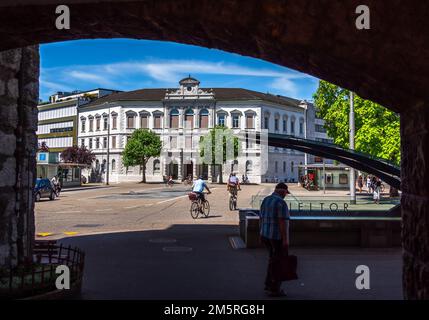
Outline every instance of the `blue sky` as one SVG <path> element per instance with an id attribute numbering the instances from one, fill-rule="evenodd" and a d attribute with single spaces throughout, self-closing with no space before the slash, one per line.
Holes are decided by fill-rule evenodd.
<path id="1" fill-rule="evenodd" d="M 169 42 L 123 39 L 97 39 L 62 42 L 40 45 L 41 59 L 40 98 L 46 102 L 51 94 L 57 91 L 90 90 L 98 87 L 128 91 L 144 88 L 152 88 L 177 87 L 179 80 L 190 74 L 201 81 L 201 86 L 209 88 L 216 87 L 237 87 L 283 95 L 299 99 L 305 99 L 310 100 L 318 85 L 318 79 L 302 73 L 257 59 L 229 53 L 223 51 Z"/>

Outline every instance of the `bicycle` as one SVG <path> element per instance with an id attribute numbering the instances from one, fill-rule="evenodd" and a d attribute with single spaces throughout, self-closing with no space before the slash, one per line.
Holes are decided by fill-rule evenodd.
<path id="1" fill-rule="evenodd" d="M 196 193 L 192 192 L 188 194 L 188 198 L 192 201 L 190 209 L 191 216 L 193 219 L 197 219 L 199 215 L 200 214 L 204 215 L 207 218 L 209 216 L 210 210 L 210 205 L 208 200 L 202 200 L 200 196 L 199 198 Z M 209 193 L 205 193 L 203 194 L 207 194 Z"/>
<path id="2" fill-rule="evenodd" d="M 236 210 L 237 208 L 237 194 L 238 190 L 232 191 L 232 193 L 230 189 L 229 206 L 230 211 Z"/>

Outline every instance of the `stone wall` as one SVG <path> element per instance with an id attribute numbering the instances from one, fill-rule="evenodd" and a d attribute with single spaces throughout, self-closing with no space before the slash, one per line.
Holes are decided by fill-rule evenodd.
<path id="1" fill-rule="evenodd" d="M 408 112 L 401 114 L 401 142 L 402 146 L 401 183 L 403 192 L 401 202 L 403 222 L 402 235 L 404 264 L 403 271 L 404 294 L 407 299 L 429 299 L 429 182 L 429 109 L 426 105 L 422 105 L 413 109 Z"/>
<path id="2" fill-rule="evenodd" d="M 34 238 L 34 204 L 32 192 L 35 178 L 37 142 L 35 132 L 37 128 L 37 113 L 39 66 L 39 55 L 38 46 L 0 52 L 0 266 L 13 266 L 25 262 L 27 258 L 31 257 Z"/>

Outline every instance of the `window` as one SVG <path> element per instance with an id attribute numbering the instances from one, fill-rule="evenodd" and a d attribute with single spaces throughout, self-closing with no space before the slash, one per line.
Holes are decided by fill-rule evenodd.
<path id="1" fill-rule="evenodd" d="M 128 114 L 127 117 L 127 129 L 131 129 L 135 128 L 135 116 L 132 114 Z"/>
<path id="2" fill-rule="evenodd" d="M 218 125 L 221 126 L 225 126 L 226 115 L 225 114 L 221 114 L 219 115 L 218 116 Z"/>
<path id="3" fill-rule="evenodd" d="M 293 174 L 294 170 L 294 163 L 292 160 L 291 165 L 291 171 Z"/>
<path id="4" fill-rule="evenodd" d="M 252 161 L 248 160 L 247 162 L 246 160 L 246 174 L 250 174 L 252 171 Z"/>
<path id="5" fill-rule="evenodd" d="M 103 148 L 107 148 L 107 137 L 103 137 Z"/>
<path id="6" fill-rule="evenodd" d="M 94 123 L 93 119 L 94 120 L 93 118 L 89 118 L 89 131 L 92 132 L 93 130 L 93 121 Z"/>
<path id="7" fill-rule="evenodd" d="M 148 115 L 146 114 L 142 114 L 140 117 L 140 127 L 143 128 L 148 128 Z"/>
<path id="8" fill-rule="evenodd" d="M 83 132 L 81 133 L 85 132 L 86 128 L 86 120 L 82 120 L 81 132 Z"/>
<path id="9" fill-rule="evenodd" d="M 185 115 L 185 128 L 191 129 L 192 128 L 193 128 L 194 117 L 194 113 L 192 109 L 190 109 L 190 108 L 186 110 Z"/>
<path id="10" fill-rule="evenodd" d="M 89 149 L 92 149 L 93 147 L 93 139 L 91 138 L 89 138 Z"/>
<path id="11" fill-rule="evenodd" d="M 177 147 L 177 136 L 170 136 L 170 148 L 172 149 L 176 149 Z"/>
<path id="12" fill-rule="evenodd" d="M 302 122 L 300 122 L 299 127 L 299 134 L 302 135 L 304 134 L 304 123 Z"/>
<path id="13" fill-rule="evenodd" d="M 153 163 L 153 173 L 156 174 L 160 174 L 160 161 L 161 160 L 155 159 Z"/>
<path id="14" fill-rule="evenodd" d="M 249 129 L 254 129 L 254 116 L 251 114 L 247 114 L 246 117 L 246 128 Z"/>
<path id="15" fill-rule="evenodd" d="M 269 129 L 269 118 L 270 117 L 266 116 L 264 118 L 264 127 L 265 129 Z"/>
<path id="16" fill-rule="evenodd" d="M 286 161 L 283 161 L 283 171 L 285 174 L 286 170 Z"/>
<path id="17" fill-rule="evenodd" d="M 202 109 L 200 112 L 200 128 L 208 128 L 208 126 L 209 120 L 208 122 L 209 113 L 207 109 Z"/>
<path id="18" fill-rule="evenodd" d="M 176 109 L 174 109 L 170 111 L 170 128 L 179 128 L 179 111 Z"/>
<path id="19" fill-rule="evenodd" d="M 321 133 L 326 133 L 326 128 L 322 125 L 316 124 L 315 127 L 315 131 Z"/>
<path id="20" fill-rule="evenodd" d="M 154 115 L 154 128 L 158 129 L 161 128 L 161 115 L 157 114 L 159 115 Z"/>
<path id="21" fill-rule="evenodd" d="M 348 175 L 343 173 L 344 174 L 339 174 L 339 183 L 342 184 L 348 184 Z"/>
<path id="22" fill-rule="evenodd" d="M 96 138 L 95 148 L 98 149 L 100 148 L 100 142 L 99 138 Z"/>
<path id="23" fill-rule="evenodd" d="M 232 117 L 232 127 L 235 128 L 240 128 L 240 115 L 238 114 L 233 114 Z"/>
<path id="24" fill-rule="evenodd" d="M 275 118 L 274 127 L 275 131 L 278 131 L 279 129 L 279 119 L 277 118 Z"/>
<path id="25" fill-rule="evenodd" d="M 275 161 L 275 173 L 279 172 L 278 171 L 278 163 L 279 162 Z"/>
<path id="26" fill-rule="evenodd" d="M 112 171 L 116 171 L 116 160 L 114 159 L 112 159 L 111 169 Z"/>
<path id="27" fill-rule="evenodd" d="M 285 119 L 283 119 L 283 132 L 287 132 L 287 120 Z"/>
<path id="28" fill-rule="evenodd" d="M 292 118 L 291 123 L 291 129 L 290 129 L 292 134 L 296 133 L 295 132 L 295 122 Z"/>
<path id="29" fill-rule="evenodd" d="M 112 136 L 112 148 L 116 148 L 116 136 Z"/>
<path id="30" fill-rule="evenodd" d="M 84 146 L 85 144 L 85 139 L 81 139 L 81 146 Z"/>
<path id="31" fill-rule="evenodd" d="M 112 129 L 115 130 L 117 129 L 117 115 L 112 115 Z"/>
<path id="32" fill-rule="evenodd" d="M 101 117 L 97 117 L 96 120 L 96 131 L 99 131 L 101 127 Z"/>
<path id="33" fill-rule="evenodd" d="M 105 116 L 103 118 L 103 130 L 107 130 L 108 128 L 108 118 L 109 117 Z"/>

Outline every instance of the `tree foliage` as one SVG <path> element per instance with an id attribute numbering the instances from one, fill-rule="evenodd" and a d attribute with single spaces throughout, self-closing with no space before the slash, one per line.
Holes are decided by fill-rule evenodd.
<path id="1" fill-rule="evenodd" d="M 141 166 L 143 170 L 142 171 L 142 182 L 146 183 L 146 165 L 148 161 L 151 157 L 156 157 L 160 155 L 162 146 L 162 143 L 159 136 L 154 132 L 147 129 L 139 129 L 134 131 L 127 143 L 125 148 L 122 154 L 123 158 L 123 163 L 126 167 L 137 166 Z"/>
<path id="2" fill-rule="evenodd" d="M 90 166 L 95 159 L 95 155 L 92 152 L 92 151 L 88 149 L 84 146 L 78 146 L 74 145 L 76 146 L 69 147 L 64 150 L 60 155 L 60 156 L 63 161 L 63 162 L 70 163 L 74 163 L 87 165 Z"/>
<path id="3" fill-rule="evenodd" d="M 399 165 L 400 159 L 400 128 L 399 115 L 378 104 L 355 95 L 354 103 L 355 117 L 355 149 L 377 157 L 392 161 Z M 350 92 L 331 83 L 321 80 L 318 89 L 314 95 L 315 105 L 318 110 L 318 116 L 325 120 L 325 126 L 328 136 L 334 139 L 334 143 L 349 149 L 349 113 L 350 109 L 349 98 Z"/>
<path id="4" fill-rule="evenodd" d="M 227 160 L 233 160 L 228 158 L 228 153 L 232 152 L 232 155 L 234 159 L 238 157 L 240 146 L 238 137 L 234 136 L 233 131 L 224 126 L 216 126 L 208 132 L 206 136 L 201 137 L 200 144 L 200 156 L 204 159 L 203 162 L 207 164 L 225 164 Z M 211 161 L 207 161 L 205 158 L 205 150 L 211 150 Z M 216 163 L 216 154 L 223 154 L 222 163 Z M 233 145 L 233 150 L 229 151 L 227 149 L 228 145 L 227 141 Z M 218 137 L 222 136 L 222 142 L 218 141 L 220 139 L 216 139 L 216 132 Z"/>

